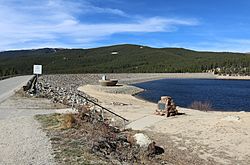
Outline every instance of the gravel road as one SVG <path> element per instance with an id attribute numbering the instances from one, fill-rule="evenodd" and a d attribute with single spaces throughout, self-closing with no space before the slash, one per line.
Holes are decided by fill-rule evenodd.
<path id="1" fill-rule="evenodd" d="M 21 165 L 21 164 L 25 165 L 30 164 L 37 164 L 41 165 L 54 164 L 53 157 L 50 153 L 51 153 L 51 146 L 49 141 L 46 137 L 46 134 L 39 129 L 39 124 L 34 120 L 32 116 L 27 116 L 29 117 L 24 117 L 10 118 L 6 120 L 0 120 L 0 133 L 1 131 L 0 138 L 1 139 L 0 146 L 1 150 L 0 155 L 0 164 L 17 164 Z"/>
<path id="2" fill-rule="evenodd" d="M 52 113 L 55 109 L 54 105 L 50 103 L 50 101 L 46 99 L 42 99 L 30 98 L 23 97 L 19 94 L 16 94 L 13 96 L 15 90 L 20 89 L 32 76 L 20 76 L 0 81 L 0 145 L 0 165 L 16 165 L 14 164 L 23 165 L 51 165 L 55 164 L 53 157 L 52 152 L 51 144 L 45 133 L 40 129 L 40 125 L 34 118 L 34 114 L 39 114 Z"/>
<path id="3" fill-rule="evenodd" d="M 28 165 L 51 165 L 55 164 L 53 158 L 51 144 L 45 133 L 40 129 L 40 125 L 34 118 L 34 114 L 42 114 L 51 113 L 55 111 L 49 100 L 45 99 L 25 98 L 16 95 L 9 98 L 0 104 L 0 140 L 0 164 L 3 165 L 9 164 Z"/>

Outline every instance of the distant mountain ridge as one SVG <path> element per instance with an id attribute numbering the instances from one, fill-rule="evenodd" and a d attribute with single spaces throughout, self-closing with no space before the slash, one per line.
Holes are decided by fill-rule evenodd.
<path id="1" fill-rule="evenodd" d="M 216 71 L 217 67 L 223 74 L 234 74 L 238 73 L 243 74 L 249 74 L 250 62 L 250 54 L 223 52 L 202 52 L 190 50 L 182 48 L 153 48 L 146 46 L 126 44 L 122 45 L 118 45 L 87 49 L 74 49 L 52 48 L 47 48 L 27 50 L 17 50 L 0 52 L 0 76 L 17 73 L 20 74 L 32 74 L 32 68 L 33 64 L 43 64 L 43 69 L 45 74 L 70 73 L 92 73 L 119 72 L 117 73 L 126 72 L 202 72 L 212 70 Z"/>

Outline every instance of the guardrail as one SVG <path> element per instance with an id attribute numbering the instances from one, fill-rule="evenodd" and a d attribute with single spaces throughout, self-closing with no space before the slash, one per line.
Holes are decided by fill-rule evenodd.
<path id="1" fill-rule="evenodd" d="M 37 76 L 35 74 L 27 83 L 24 87 L 23 85 L 23 90 L 26 91 L 30 90 L 32 87 L 33 89 L 37 80 Z M 2 80 L 18 76 L 21 76 L 21 74 L 15 74 L 17 75 L 12 75 L 4 76 L 0 77 L 0 80 Z"/>
<path id="2" fill-rule="evenodd" d="M 4 76 L 0 77 L 0 80 L 8 79 L 9 78 L 19 76 L 22 74 L 18 74 L 16 75 L 12 75 Z"/>
<path id="3" fill-rule="evenodd" d="M 27 83 L 24 87 L 23 85 L 23 90 L 26 91 L 30 90 L 30 89 L 35 87 L 35 84 L 37 80 L 37 76 L 35 74 Z"/>

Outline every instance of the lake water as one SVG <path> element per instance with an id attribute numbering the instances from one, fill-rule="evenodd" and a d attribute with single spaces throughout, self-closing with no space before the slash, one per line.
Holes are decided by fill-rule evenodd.
<path id="1" fill-rule="evenodd" d="M 146 100 L 157 103 L 161 96 L 167 95 L 172 97 L 177 105 L 182 107 L 186 107 L 190 106 L 192 102 L 197 101 L 207 101 L 212 104 L 212 108 L 216 110 L 229 111 L 250 111 L 250 80 L 223 80 L 201 79 L 165 79 L 161 80 L 142 83 L 136 84 L 134 85 L 141 88 L 146 89 L 146 91 L 137 95 Z"/>

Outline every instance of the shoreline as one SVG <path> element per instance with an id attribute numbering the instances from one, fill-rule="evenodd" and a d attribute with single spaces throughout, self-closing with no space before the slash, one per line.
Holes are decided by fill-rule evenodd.
<path id="1" fill-rule="evenodd" d="M 165 135 L 168 139 L 168 141 L 172 141 L 178 149 L 185 150 L 191 148 L 193 153 L 197 154 L 201 158 L 205 160 L 211 159 L 221 164 L 247 164 L 246 162 L 250 161 L 250 130 L 249 126 L 250 122 L 250 113 L 244 112 L 232 112 L 210 111 L 206 112 L 202 111 L 179 107 L 177 107 L 178 111 L 185 114 L 171 117 L 161 116 L 154 114 L 157 104 L 136 98 L 130 93 L 123 94 L 121 93 L 110 93 L 106 91 L 99 90 L 98 85 L 87 85 L 77 88 L 80 90 L 93 97 L 98 99 L 99 103 L 103 106 L 124 117 L 130 121 L 127 127 L 135 130 L 150 131 L 153 137 L 158 133 Z M 156 137 L 163 140 L 163 137 Z"/>
<path id="2" fill-rule="evenodd" d="M 102 78 L 103 74 L 58 74 L 56 75 L 42 75 L 39 79 L 39 83 L 40 81 L 43 85 L 49 84 L 54 92 L 58 92 L 60 99 L 58 100 L 63 100 L 63 97 L 69 97 L 72 92 L 77 92 L 77 87 L 89 84 L 96 85 L 100 83 L 98 81 Z M 119 79 L 118 83 L 120 84 L 124 84 L 136 86 L 136 84 L 146 82 L 155 81 L 163 79 L 180 79 L 178 78 L 185 79 L 207 79 L 222 80 L 228 78 L 228 76 L 226 77 L 216 77 L 214 74 L 210 73 L 117 73 L 119 74 L 113 73 L 109 73 L 111 74 L 106 74 L 107 78 L 112 79 Z M 132 94 L 134 96 L 144 101 L 148 101 L 148 100 L 135 96 L 147 90 L 144 89 Z M 70 92 L 70 93 L 65 92 L 65 90 L 71 91 Z M 149 102 L 154 103 L 156 102 L 153 102 L 149 101 Z M 234 111 L 229 111 L 232 112 L 236 112 Z M 244 81 L 246 78 L 245 76 Z M 249 78 L 250 80 L 250 75 Z M 238 79 L 240 78 L 239 76 Z"/>
<path id="3" fill-rule="evenodd" d="M 167 78 L 163 78 L 163 80 L 166 79 L 189 79 L 212 80 L 224 80 L 241 81 L 248 81 L 250 80 L 250 76 L 245 76 L 247 77 L 241 76 L 231 76 L 233 77 L 225 76 L 217 76 L 213 78 L 213 77 L 207 77 L 208 74 L 210 76 L 210 74 L 197 73 L 195 77 L 193 74 L 194 73 L 182 73 L 184 74 L 174 73 L 175 74 L 170 73 L 172 74 L 167 74 Z M 208 111 L 213 112 L 250 112 L 249 110 L 245 110 L 231 109 L 213 109 Z M 151 101 L 144 98 L 140 96 L 137 95 L 141 93 L 142 93 L 148 90 L 144 89 L 142 89 L 144 90 L 138 93 L 133 94 L 131 95 L 140 100 L 141 100 L 156 104 L 157 104 L 157 102 Z M 146 80 L 141 82 L 137 82 L 129 84 L 128 85 L 136 86 L 137 88 L 136 84 L 147 82 L 162 80 L 162 78 L 158 79 L 152 80 Z M 191 109 L 193 108 L 186 107 L 180 107 L 182 108 Z M 192 109 L 195 110 L 201 111 L 203 110 L 196 109 Z M 184 76 L 182 78 L 178 77 L 180 76 Z M 160 101 L 160 96 L 159 99 Z M 200 76 L 197 76 L 198 75 Z"/>
<path id="4" fill-rule="evenodd" d="M 218 109 L 214 109 L 206 111 L 201 110 L 197 109 L 191 109 L 193 108 L 178 106 L 178 105 L 176 106 L 182 109 L 192 110 L 204 112 L 230 112 L 228 113 L 233 112 L 243 112 L 250 113 L 250 111 L 240 110 L 228 110 Z M 151 103 L 156 104 L 157 106 L 157 102 L 154 102 L 143 98 L 143 97 L 137 95 L 146 91 L 145 89 L 141 88 L 142 89 L 144 90 L 138 93 L 130 95 L 136 98 L 136 99 Z M 133 84 L 130 85 L 133 86 Z M 160 98 L 159 99 L 160 101 Z"/>
<path id="5" fill-rule="evenodd" d="M 250 80 L 250 76 L 217 76 L 216 74 L 216 79 L 223 80 Z"/>
<path id="6" fill-rule="evenodd" d="M 126 78 L 121 79 L 121 81 L 118 81 L 125 84 L 135 84 L 140 83 L 147 82 L 164 79 L 214 79 L 217 77 L 211 73 L 122 73 L 128 75 L 128 77 Z M 130 78 L 130 75 L 134 75 L 132 76 Z M 119 75 L 118 73 L 117 75 Z"/>
<path id="7" fill-rule="evenodd" d="M 144 78 L 140 79 L 140 78 L 133 80 L 134 79 L 129 80 L 133 82 L 131 83 L 126 83 L 130 85 L 147 82 L 160 80 L 165 79 L 196 79 L 213 80 L 247 80 L 245 81 L 250 80 L 250 76 L 221 76 L 215 75 L 211 73 L 153 73 L 151 74 L 159 75 L 161 76 L 157 76 L 150 78 Z M 142 73 L 137 73 L 140 74 Z M 149 73 L 144 73 L 147 74 Z M 130 74 L 129 72 L 128 74 Z M 135 74 L 137 74 L 136 72 Z"/>

